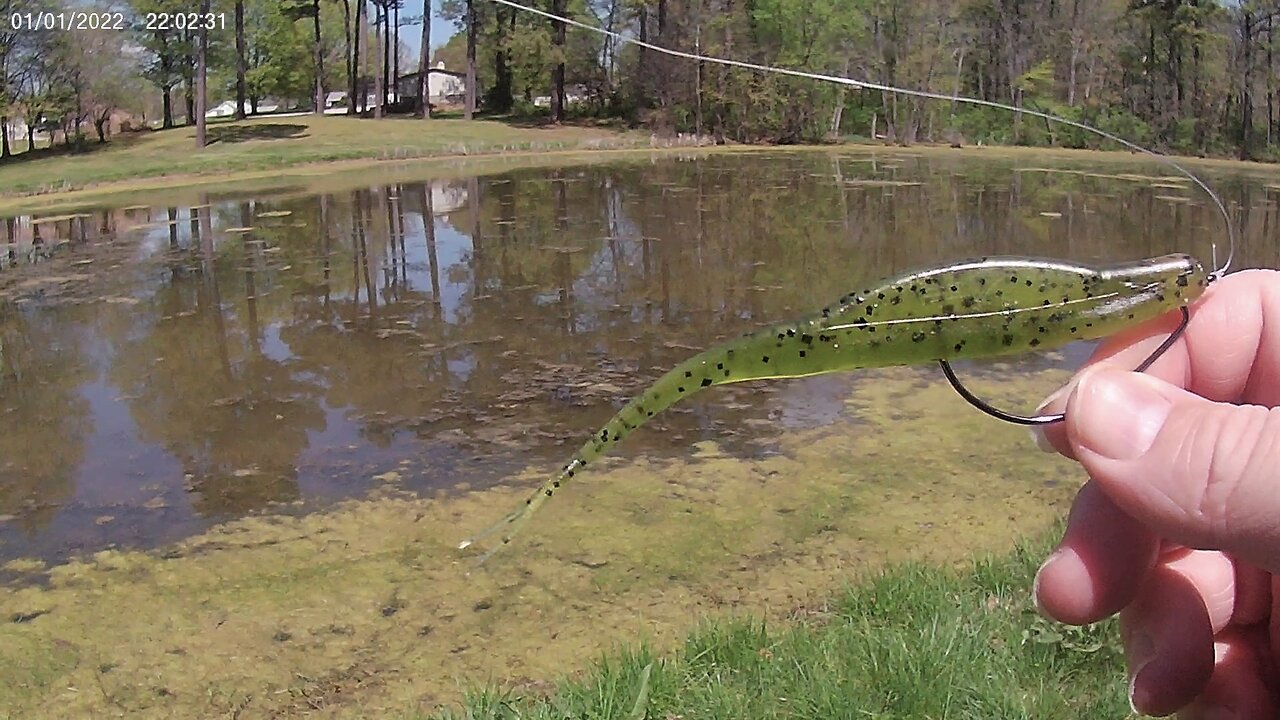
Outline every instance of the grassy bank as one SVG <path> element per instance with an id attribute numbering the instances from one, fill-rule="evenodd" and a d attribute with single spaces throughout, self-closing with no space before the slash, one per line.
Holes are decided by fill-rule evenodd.
<path id="1" fill-rule="evenodd" d="M 241 122 L 219 122 L 210 126 L 211 145 L 202 151 L 194 150 L 194 129 L 183 128 L 119 137 L 104 145 L 91 141 L 84 152 L 73 154 L 58 150 L 18 155 L 0 165 L 0 210 L 11 212 L 86 204 L 108 195 L 142 195 L 157 190 L 235 182 L 237 191 L 277 185 L 289 179 L 311 185 L 333 174 L 375 173 L 379 179 L 403 165 L 386 161 L 489 157 L 499 158 L 570 156 L 563 161 L 581 162 L 587 151 L 652 148 L 648 131 L 627 131 L 605 126 L 545 126 L 490 120 L 479 120 L 394 118 L 380 121 L 339 116 L 259 117 Z M 1133 160 L 1134 153 L 1035 147 L 991 147 L 966 151 L 1033 162 L 1043 159 Z M 1198 171 L 1221 169 L 1250 172 L 1269 182 L 1280 172 L 1276 165 L 1180 157 L 1177 161 Z M 958 151 L 949 147 L 920 145 L 902 149 L 873 144 L 861 146 L 897 152 L 955 155 Z M 662 140 L 659 145 L 680 144 Z"/>
<path id="2" fill-rule="evenodd" d="M 959 568 L 914 563 L 897 566 L 843 593 L 829 605 L 800 609 L 789 621 L 773 624 L 753 617 L 711 622 L 692 633 L 679 651 L 660 658 L 638 647 L 599 660 L 585 675 L 538 696 L 488 691 L 473 692 L 465 706 L 435 717 L 448 718 L 636 718 L 1038 718 L 1123 717 L 1130 714 L 1125 700 L 1122 655 L 1111 622 L 1087 628 L 1065 628 L 1048 623 L 1035 612 L 1028 596 L 1036 567 L 1050 549 L 1048 539 L 1022 545 L 1016 552 Z"/>
<path id="3" fill-rule="evenodd" d="M 404 159 L 449 155 L 469 155 L 518 150 L 557 150 L 648 145 L 648 134 L 593 127 L 517 125 L 493 121 L 429 120 L 398 118 L 377 121 L 340 116 L 299 116 L 216 123 L 209 126 L 210 145 L 199 152 L 194 147 L 194 128 L 179 128 L 119 137 L 104 145 L 90 141 L 83 153 L 38 153 L 28 158 L 21 154 L 0 165 L 0 196 L 58 192 L 141 178 L 203 176 L 220 176 L 259 171 L 273 171 L 292 166 L 340 161 Z"/>

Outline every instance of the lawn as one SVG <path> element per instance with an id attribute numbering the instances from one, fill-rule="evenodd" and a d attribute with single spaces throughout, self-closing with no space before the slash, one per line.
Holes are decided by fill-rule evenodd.
<path id="1" fill-rule="evenodd" d="M 800 609 L 788 623 L 768 623 L 752 617 L 712 621 L 690 635 L 680 650 L 664 657 L 635 646 L 598 660 L 590 671 L 547 692 L 522 695 L 477 687 L 464 705 L 434 717 L 450 719 L 657 718 L 783 718 L 823 720 L 834 718 L 1068 718 L 1129 716 L 1120 649 L 1112 622 L 1086 628 L 1069 628 L 1048 623 L 1036 613 L 1028 596 L 1036 568 L 1050 549 L 1044 541 L 1034 541 L 1005 556 L 989 557 L 960 568 L 914 563 L 891 567 L 870 581 L 849 588 L 825 606 Z M 429 717 L 406 711 L 403 717 Z"/>
<path id="2" fill-rule="evenodd" d="M 84 152 L 42 150 L 31 156 L 21 153 L 0 164 L 0 195 L 24 195 L 65 191 L 128 180 L 181 176 L 212 176 L 227 180 L 238 174 L 269 172 L 297 165 L 356 160 L 387 160 L 518 151 L 544 151 L 634 147 L 648 142 L 648 134 L 581 125 L 549 126 L 511 123 L 492 120 L 420 119 L 399 117 L 377 120 L 335 116 L 261 117 L 240 122 L 212 122 L 208 129 L 210 144 L 203 150 L 195 149 L 194 128 L 185 127 L 117 137 L 104 144 L 87 138 Z"/>

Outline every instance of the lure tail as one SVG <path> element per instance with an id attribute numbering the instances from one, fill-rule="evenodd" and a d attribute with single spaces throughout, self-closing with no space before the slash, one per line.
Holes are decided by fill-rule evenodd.
<path id="1" fill-rule="evenodd" d="M 683 362 L 662 376 L 642 394 L 632 399 L 579 448 L 569 463 L 524 501 L 522 506 L 495 524 L 459 544 L 457 549 L 466 549 L 482 539 L 501 533 L 501 541 L 481 557 L 481 563 L 511 540 L 532 515 L 567 482 L 590 463 L 609 452 L 615 445 L 654 416 L 676 403 L 708 387 L 747 380 L 782 377 L 777 371 L 757 361 L 760 355 L 755 346 L 773 348 L 777 329 L 771 328 L 744 336 L 736 342 L 707 350 Z"/>

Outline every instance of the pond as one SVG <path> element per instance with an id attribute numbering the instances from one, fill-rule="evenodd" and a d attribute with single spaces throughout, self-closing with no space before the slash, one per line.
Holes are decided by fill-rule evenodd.
<path id="1" fill-rule="evenodd" d="M 227 547 L 258 548 L 326 534 L 374 554 L 417 555 L 393 569 L 366 563 L 375 623 L 404 621 L 415 602 L 422 614 L 403 648 L 436 673 L 432 691 L 448 695 L 456 671 L 540 677 L 629 628 L 669 638 L 706 607 L 793 607 L 859 568 L 897 557 L 937 556 L 1005 546 L 1063 513 L 1079 474 L 1037 452 L 1025 433 L 980 415 L 951 393 L 933 368 L 903 369 L 714 388 L 657 417 L 537 519 L 529 535 L 500 555 L 496 577 L 468 580 L 447 546 L 507 512 L 647 382 L 696 351 L 764 324 L 804 314 L 875 278 L 916 266 L 986 254 L 1040 255 L 1094 263 L 1186 251 L 1207 260 L 1222 223 L 1205 196 L 1163 166 L 1134 158 L 996 151 L 848 149 L 639 155 L 577 165 L 518 168 L 477 176 L 454 170 L 364 174 L 345 188 L 256 190 L 246 197 L 224 186 L 136 203 L 0 221 L 0 558 L 10 581 L 48 583 L 38 570 L 65 562 L 82 569 L 159 547 L 147 562 L 201 556 Z M 1235 267 L 1280 264 L 1276 175 L 1224 165 L 1202 172 L 1238 213 L 1243 237 Z M 1004 406 L 1029 410 L 1087 356 L 1091 343 L 960 369 L 982 393 Z M 309 545 L 213 560 L 219 579 L 269 563 L 309 562 Z M 309 628 L 333 626 L 334 668 L 350 660 L 352 638 L 382 630 L 318 613 Z M 294 668 L 277 648 L 296 628 L 262 636 L 276 665 Z M 484 648 L 509 632 L 523 637 L 503 656 Z M 432 567 L 430 589 L 402 573 Z M 552 652 L 560 623 L 575 630 Z M 255 529 L 243 544 L 224 528 Z M 437 639 L 413 651 L 414 632 Z"/>

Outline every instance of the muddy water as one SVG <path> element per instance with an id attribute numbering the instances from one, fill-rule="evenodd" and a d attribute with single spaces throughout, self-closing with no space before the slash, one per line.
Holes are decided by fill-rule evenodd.
<path id="1" fill-rule="evenodd" d="M 730 607 L 787 613 L 856 570 L 888 559 L 998 547 L 1060 515 L 1078 478 L 1071 467 L 1040 457 L 1021 430 L 1001 426 L 961 404 L 928 368 L 728 387 L 700 395 L 631 437 L 614 459 L 561 498 L 491 574 L 467 576 L 451 544 L 501 515 L 634 392 L 697 348 L 820 305 L 867 280 L 917 265 L 998 252 L 1097 261 L 1188 250 L 1206 258 L 1220 222 L 1200 195 L 1152 164 L 1058 160 L 1030 165 L 1022 155 L 858 151 L 659 156 L 577 167 L 523 169 L 480 177 L 443 177 L 312 194 L 298 188 L 243 199 L 227 188 L 193 203 L 104 208 L 4 222 L 0 258 L 0 562 L 8 573 L 45 582 L 7 595 L 0 607 L 13 621 L 5 666 L 21 667 L 30 694 L 12 707 L 59 708 L 75 683 L 99 682 L 102 695 L 74 702 L 172 713 L 178 698 L 206 698 L 200 712 L 288 711 L 279 693 L 361 685 L 376 676 L 380 695 L 408 703 L 457 695 L 456 677 L 546 678 L 619 640 L 645 634 L 672 640 L 699 610 Z M 963 368 L 985 394 L 1007 405 L 1029 407 L 1090 350 L 1081 344 L 1057 353 Z M 1209 176 L 1246 218 L 1238 266 L 1277 266 L 1275 181 L 1221 169 Z M 154 602 L 160 614 L 103 618 L 102 609 Z M 54 648 L 46 664 L 18 660 Z M 134 644 L 158 631 L 166 641 Z"/>

